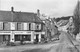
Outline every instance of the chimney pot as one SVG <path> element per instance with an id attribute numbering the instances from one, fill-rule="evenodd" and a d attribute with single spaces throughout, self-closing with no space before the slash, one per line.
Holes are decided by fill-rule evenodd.
<path id="1" fill-rule="evenodd" d="M 11 11 L 13 12 L 14 11 L 14 7 L 11 7 Z"/>
<path id="2" fill-rule="evenodd" d="M 40 17 L 40 11 L 41 10 L 37 9 L 37 16 Z"/>

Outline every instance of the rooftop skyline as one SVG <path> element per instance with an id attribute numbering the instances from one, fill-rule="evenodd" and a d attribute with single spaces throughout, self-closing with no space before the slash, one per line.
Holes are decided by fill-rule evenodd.
<path id="1" fill-rule="evenodd" d="M 72 15 L 78 0 L 0 0 L 0 10 L 9 10 L 10 12 L 12 5 L 14 7 L 14 11 L 18 11 L 27 12 L 37 12 L 37 9 L 39 9 L 41 14 L 46 14 L 46 15 L 54 17 L 57 17 L 60 16 L 58 17 L 63 16 L 67 16 Z"/>

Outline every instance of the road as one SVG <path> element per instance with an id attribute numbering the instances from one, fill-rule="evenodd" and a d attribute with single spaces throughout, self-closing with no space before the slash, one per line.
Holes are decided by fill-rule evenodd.
<path id="1" fill-rule="evenodd" d="M 79 42 L 78 42 L 71 37 L 69 33 L 63 32 L 62 31 L 59 37 L 61 39 L 58 41 L 56 41 L 56 43 L 53 42 L 45 44 L 41 44 L 29 45 L 16 46 L 10 47 L 0 47 L 0 52 L 79 52 L 80 46 L 79 46 Z M 78 45 L 78 46 L 74 46 L 77 45 Z"/>
<path id="2" fill-rule="evenodd" d="M 23 45 L 19 46 L 7 47 L 0 47 L 0 52 L 25 52 L 27 50 L 37 50 L 41 49 L 42 50 L 46 50 L 55 45 L 55 46 L 59 44 L 58 43 L 54 44 L 56 43 L 50 43 L 46 44 L 42 44 L 32 45 Z"/>

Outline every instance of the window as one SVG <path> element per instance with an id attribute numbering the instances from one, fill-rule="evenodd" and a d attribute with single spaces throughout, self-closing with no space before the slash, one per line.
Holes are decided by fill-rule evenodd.
<path id="1" fill-rule="evenodd" d="M 20 37 L 22 35 L 15 35 L 15 41 L 20 41 L 21 40 Z"/>
<path id="2" fill-rule="evenodd" d="M 31 23 L 29 23 L 29 30 L 31 30 Z"/>
<path id="3" fill-rule="evenodd" d="M 0 30 L 3 30 L 3 22 L 0 22 Z"/>
<path id="4" fill-rule="evenodd" d="M 35 23 L 31 23 L 31 30 L 35 30 Z"/>
<path id="5" fill-rule="evenodd" d="M 29 23 L 23 23 L 23 30 L 29 30 Z"/>
<path id="6" fill-rule="evenodd" d="M 41 30 L 41 24 L 36 24 L 36 30 Z"/>
<path id="7" fill-rule="evenodd" d="M 24 25 L 23 30 L 27 30 L 27 23 L 24 23 Z"/>
<path id="8" fill-rule="evenodd" d="M 15 41 L 22 41 L 20 40 L 27 41 L 31 41 L 31 35 L 15 35 Z"/>
<path id="9" fill-rule="evenodd" d="M 10 30 L 10 23 L 6 22 L 4 24 L 4 30 Z"/>
<path id="10" fill-rule="evenodd" d="M 37 29 L 39 30 L 39 25 L 37 25 Z"/>
<path id="11" fill-rule="evenodd" d="M 31 41 L 31 35 L 22 35 L 23 42 L 24 41 Z"/>
<path id="12" fill-rule="evenodd" d="M 3 35 L 3 41 L 9 41 L 10 39 L 10 35 Z"/>
<path id="13" fill-rule="evenodd" d="M 17 24 L 17 29 L 20 30 L 22 30 L 22 24 L 20 23 Z"/>

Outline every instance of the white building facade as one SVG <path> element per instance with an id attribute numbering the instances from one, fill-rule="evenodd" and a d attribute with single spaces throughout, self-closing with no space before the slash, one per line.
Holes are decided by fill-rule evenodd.
<path id="1" fill-rule="evenodd" d="M 43 24 L 37 15 L 38 14 L 33 13 L 21 12 L 17 12 L 13 11 L 13 6 L 11 11 L 0 11 L 0 42 L 8 42 L 6 41 L 15 42 L 20 42 L 22 40 L 27 43 L 33 43 L 35 40 L 36 38 L 37 42 L 41 42 L 41 35 L 46 33 L 42 31 L 43 27 L 42 28 Z"/>

